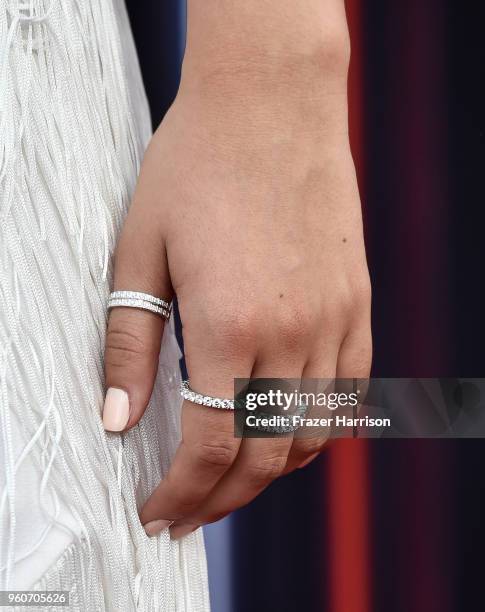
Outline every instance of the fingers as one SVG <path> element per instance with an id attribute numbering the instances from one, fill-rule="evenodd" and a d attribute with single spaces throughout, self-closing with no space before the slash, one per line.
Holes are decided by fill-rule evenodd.
<path id="1" fill-rule="evenodd" d="M 363 325 L 351 330 L 345 337 L 336 356 L 336 346 L 318 356 L 305 367 L 304 378 L 320 378 L 330 380 L 334 378 L 368 378 L 370 374 L 372 350 L 370 326 Z M 316 434 L 309 436 L 296 437 L 290 451 L 284 473 L 288 473 L 297 468 L 301 468 L 307 465 L 320 454 L 327 443 L 329 432 L 324 428 L 314 430 L 309 430 L 309 434 Z M 332 390 L 326 389 L 327 393 Z"/>
<path id="2" fill-rule="evenodd" d="M 316 344 L 315 351 L 305 367 L 302 377 L 307 379 L 316 378 L 324 379 L 343 378 L 367 378 L 370 374 L 372 355 L 372 345 L 370 319 L 370 293 L 366 285 L 361 296 L 354 303 L 349 330 L 342 328 L 338 331 L 333 326 L 333 333 L 323 333 L 321 342 Z M 303 467 L 317 457 L 327 443 L 329 432 L 322 428 L 314 436 L 296 437 L 290 451 L 284 473 L 290 472 L 297 468 Z M 331 330 L 331 325 L 326 327 Z"/>
<path id="3" fill-rule="evenodd" d="M 217 520 L 232 511 L 248 503 L 281 474 L 308 463 L 320 452 L 325 442 L 325 435 L 310 439 L 293 439 L 291 435 L 272 438 L 246 438 L 242 442 L 234 437 L 233 414 L 184 402 L 182 419 L 182 441 L 168 473 L 142 509 L 141 520 L 150 536 L 170 525 L 172 538 L 181 537 L 203 524 Z M 279 377 L 300 379 L 303 375 L 308 377 L 335 378 L 343 331 L 334 327 L 327 333 L 314 333 L 306 326 L 291 328 L 290 317 L 285 317 L 284 325 L 273 325 L 272 334 L 257 332 L 254 322 L 233 312 L 218 317 L 217 306 L 194 309 L 192 302 L 182 307 L 186 349 L 192 389 L 221 397 L 231 396 L 233 377 L 254 378 Z M 314 349 L 308 357 L 308 346 Z M 204 317 L 203 312 L 209 312 L 212 316 Z M 254 338 L 259 338 L 258 345 L 254 345 Z"/>
<path id="4" fill-rule="evenodd" d="M 370 374 L 372 358 L 372 341 L 370 325 L 362 325 L 350 331 L 342 344 L 337 361 L 337 378 L 368 378 Z"/>
<path id="5" fill-rule="evenodd" d="M 357 307 L 348 332 L 343 340 L 339 353 L 337 363 L 337 378 L 368 378 L 370 374 L 372 359 L 371 309 L 371 302 L 370 285 L 364 284 L 358 293 Z"/>
<path id="6" fill-rule="evenodd" d="M 174 519 L 177 523 L 171 528 L 172 538 L 181 537 L 201 524 L 222 516 L 248 502 L 282 472 L 292 439 L 247 439 L 242 441 L 234 436 L 234 414 L 208 408 L 202 408 L 188 403 L 184 405 L 183 424 L 183 439 L 167 476 L 147 502 L 141 513 L 141 520 L 150 536 Z M 195 389 L 205 381 L 210 381 L 211 395 L 219 395 L 229 381 L 232 388 L 234 372 L 245 378 L 284 375 L 300 378 L 303 360 L 303 356 L 295 363 L 282 360 L 272 367 L 259 356 L 255 365 L 256 345 L 249 340 L 252 335 L 257 340 L 254 324 L 249 330 L 247 324 L 238 316 L 236 326 L 227 324 L 228 318 L 227 314 L 222 325 L 224 341 L 215 338 L 208 344 L 209 330 L 205 327 L 205 346 L 209 346 L 211 350 L 204 350 L 204 344 L 199 342 L 199 326 L 187 337 L 188 351 L 190 358 L 191 385 Z M 244 364 L 240 362 L 242 354 L 251 356 Z"/>
<path id="7" fill-rule="evenodd" d="M 171 529 L 171 537 L 176 540 L 201 525 L 216 521 L 251 501 L 274 480 L 281 475 L 286 464 L 288 451 L 291 445 L 291 438 L 285 437 L 277 438 L 248 438 L 243 440 L 236 460 L 231 468 L 218 483 L 211 493 L 197 509 L 182 520 L 175 523 Z"/>
<path id="8" fill-rule="evenodd" d="M 141 510 L 140 518 L 148 535 L 154 535 L 173 521 L 193 513 L 235 461 L 241 440 L 234 437 L 234 416 L 232 412 L 198 405 L 185 401 L 182 410 L 182 440 L 166 476 L 154 491 Z M 214 335 L 208 333 L 200 344 L 197 332 L 186 336 L 187 328 L 184 327 L 184 337 L 187 354 L 191 388 L 199 392 L 221 397 L 233 397 L 233 375 L 249 378 L 254 360 L 254 351 L 244 338 L 239 340 L 234 328 L 231 332 L 222 324 L 219 328 L 213 323 L 207 325 L 214 325 Z M 244 352 L 237 346 L 239 342 L 247 344 Z M 214 321 L 220 319 L 214 310 Z M 186 327 L 192 328 L 190 321 Z"/>
<path id="9" fill-rule="evenodd" d="M 121 431 L 134 426 L 140 419 L 150 399 L 157 371 L 161 340 L 165 323 L 161 316 L 147 311 L 131 308 L 116 307 L 110 311 L 105 350 L 105 373 L 107 390 L 103 412 L 103 421 L 105 429 L 112 431 Z M 143 209 L 134 204 L 130 210 L 117 249 L 115 260 L 114 290 L 125 290 L 145 292 L 169 301 L 172 295 L 166 256 L 161 232 L 158 227 L 143 217 Z"/>
<path id="10" fill-rule="evenodd" d="M 171 527 L 171 538 L 176 539 L 185 535 L 200 525 L 216 521 L 251 501 L 274 480 L 282 474 L 292 442 L 292 436 L 285 435 L 272 438 L 243 438 L 234 462 L 210 493 L 198 506 Z M 278 336 L 273 347 L 261 346 L 251 374 L 252 379 L 275 377 L 295 378 L 299 382 L 304 361 L 304 343 L 292 338 L 293 353 L 273 350 L 283 339 Z M 273 355 L 273 360 L 269 360 L 269 355 Z M 284 341 L 289 341 L 288 336 Z"/>
<path id="11" fill-rule="evenodd" d="M 149 535 L 159 531 L 159 520 L 170 522 L 193 512 L 207 496 L 218 481 L 231 466 L 235 459 L 239 448 L 240 440 L 234 437 L 234 425 L 232 412 L 201 406 L 184 401 L 182 423 L 183 438 L 176 453 L 168 473 L 152 494 L 142 509 L 140 516 L 141 521 Z"/>
<path id="12" fill-rule="evenodd" d="M 291 472 L 298 468 L 302 468 L 318 456 L 326 444 L 328 437 L 328 431 L 322 427 L 316 430 L 307 427 L 304 431 L 304 436 L 294 438 L 283 473 L 286 474 Z M 308 379 L 322 379 L 331 381 L 335 378 L 336 364 L 339 347 L 337 337 L 332 338 L 330 335 L 330 340 L 322 342 L 315 347 L 316 351 L 305 367 L 303 373 L 303 378 Z M 329 392 L 329 389 L 325 387 L 322 391 Z"/>

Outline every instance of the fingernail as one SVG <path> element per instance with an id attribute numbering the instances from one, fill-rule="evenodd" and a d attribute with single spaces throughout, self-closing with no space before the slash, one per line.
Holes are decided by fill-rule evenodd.
<path id="1" fill-rule="evenodd" d="M 154 520 L 147 523 L 143 526 L 147 535 L 152 536 L 158 535 L 162 530 L 166 529 L 172 525 L 174 521 L 172 520 L 166 520 L 161 519 L 157 520 Z"/>
<path id="2" fill-rule="evenodd" d="M 107 391 L 104 404 L 103 413 L 103 424 L 105 429 L 113 432 L 122 431 L 125 427 L 129 418 L 129 401 L 128 394 L 122 389 L 110 387 Z"/>
<path id="3" fill-rule="evenodd" d="M 200 525 L 186 524 L 181 524 L 177 525 L 170 529 L 170 536 L 172 540 L 177 540 L 183 537 L 196 530 Z"/>

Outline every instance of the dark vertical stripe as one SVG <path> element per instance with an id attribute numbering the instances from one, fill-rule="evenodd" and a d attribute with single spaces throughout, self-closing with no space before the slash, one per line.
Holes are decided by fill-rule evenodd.
<path id="1" fill-rule="evenodd" d="M 450 374 L 451 350 L 449 339 L 452 293 L 449 270 L 450 234 L 447 151 L 448 143 L 445 18 L 445 4 L 439 0 L 393 3 L 377 0 L 366 10 L 366 88 L 368 129 L 368 216 L 372 229 L 370 255 L 374 294 L 375 375 L 432 376 Z M 399 612 L 437 610 L 447 612 L 450 608 L 452 577 L 451 541 L 448 535 L 453 526 L 447 484 L 454 483 L 449 466 L 451 445 L 445 442 L 387 441 L 372 443 L 373 502 L 374 566 L 374 610 Z"/>
<path id="2" fill-rule="evenodd" d="M 181 65 L 185 41 L 186 15 L 186 0 L 171 0 L 138 2 L 134 0 L 125 0 L 140 60 L 140 65 L 147 95 L 150 105 L 153 128 L 157 127 L 174 99 L 179 87 Z"/>
<path id="3" fill-rule="evenodd" d="M 420 377 L 444 374 L 449 362 L 447 335 L 449 325 L 448 300 L 451 290 L 447 268 L 448 213 L 446 187 L 447 164 L 446 155 L 447 140 L 443 2 L 439 0 L 412 0 L 405 3 L 392 3 L 388 33 L 390 37 L 396 34 L 399 47 L 396 51 L 394 66 L 389 75 L 392 94 L 391 107 L 395 129 L 393 137 L 397 178 L 393 204 L 396 209 L 396 246 L 405 247 L 396 254 L 396 279 L 395 290 L 400 316 L 395 324 L 406 326 L 408 340 L 401 344 L 404 359 L 412 373 Z"/>

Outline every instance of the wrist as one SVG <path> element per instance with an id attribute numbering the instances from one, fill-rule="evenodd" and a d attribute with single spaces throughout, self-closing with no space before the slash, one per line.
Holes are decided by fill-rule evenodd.
<path id="1" fill-rule="evenodd" d="M 187 47 L 182 70 L 181 91 L 198 95 L 220 95 L 226 99 L 233 97 L 282 100 L 282 95 L 290 103 L 295 98 L 314 98 L 346 92 L 347 71 L 350 52 L 345 13 L 341 0 L 308 0 L 303 8 L 293 0 L 247 0 L 243 3 L 189 0 L 188 9 Z"/>

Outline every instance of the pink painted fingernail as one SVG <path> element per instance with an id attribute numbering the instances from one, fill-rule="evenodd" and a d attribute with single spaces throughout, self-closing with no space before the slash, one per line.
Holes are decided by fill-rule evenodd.
<path id="1" fill-rule="evenodd" d="M 143 526 L 147 535 L 150 536 L 155 536 L 165 529 L 166 529 L 172 525 L 174 521 L 170 520 L 158 519 L 160 520 L 154 520 L 147 523 Z"/>
<path id="2" fill-rule="evenodd" d="M 177 540 L 189 534 L 197 529 L 200 525 L 186 524 L 177 525 L 170 529 L 170 536 L 172 540 Z"/>
<path id="3" fill-rule="evenodd" d="M 107 391 L 104 404 L 103 413 L 103 422 L 104 428 L 108 431 L 116 432 L 121 431 L 125 428 L 129 418 L 129 401 L 128 394 L 123 390 L 118 388 L 110 387 Z"/>

